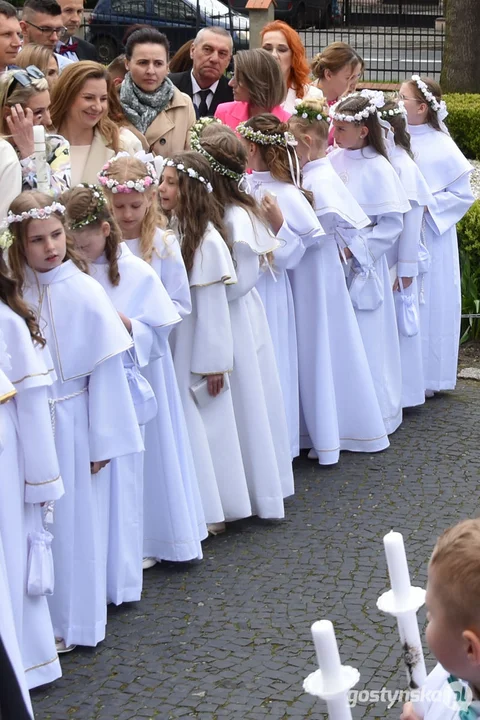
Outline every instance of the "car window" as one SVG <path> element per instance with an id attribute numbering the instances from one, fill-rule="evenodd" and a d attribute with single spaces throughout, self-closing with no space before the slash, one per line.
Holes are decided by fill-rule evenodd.
<path id="1" fill-rule="evenodd" d="M 177 0 L 154 0 L 153 5 L 153 9 L 154 15 L 167 20 L 191 20 L 196 18 L 195 13 L 193 9 L 180 0 L 180 2 Z"/>
<path id="2" fill-rule="evenodd" d="M 122 14 L 131 15 L 145 15 L 146 11 L 146 5 L 145 0 L 112 0 L 111 4 L 111 8 L 113 12 L 118 12 Z"/>

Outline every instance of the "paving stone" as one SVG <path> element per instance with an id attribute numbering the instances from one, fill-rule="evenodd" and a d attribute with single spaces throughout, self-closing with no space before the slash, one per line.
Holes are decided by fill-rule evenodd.
<path id="1" fill-rule="evenodd" d="M 405 689 L 405 674 L 402 666 L 395 620 L 379 614 L 375 600 L 389 585 L 381 537 L 392 528 L 404 533 L 412 580 L 418 585 L 425 586 L 427 562 L 437 536 L 449 525 L 478 514 L 479 455 L 480 384 L 462 380 L 454 393 L 439 393 L 422 407 L 407 411 L 403 425 L 391 438 L 391 449 L 376 455 L 345 453 L 336 467 L 322 468 L 302 455 L 295 463 L 296 496 L 286 501 L 286 519 L 281 522 L 266 522 L 255 518 L 231 524 L 224 535 L 209 539 L 204 545 L 203 563 L 159 564 L 144 574 L 143 601 L 108 609 L 107 639 L 96 649 L 82 649 L 62 657 L 63 679 L 32 694 L 36 720 L 145 720 L 307 720 L 326 716 L 324 704 L 303 693 L 302 682 L 317 667 L 309 625 L 325 616 L 334 622 L 342 659 L 362 672 L 358 689 Z M 360 703 L 352 709 L 353 720 L 399 720 L 399 705 L 388 710 L 385 704 Z M 425 648 L 428 670 L 435 662 Z M 425 623 L 425 610 L 418 613 L 422 630 Z"/>

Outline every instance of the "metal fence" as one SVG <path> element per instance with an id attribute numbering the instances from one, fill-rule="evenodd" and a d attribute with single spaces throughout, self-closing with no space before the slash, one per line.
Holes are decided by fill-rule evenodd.
<path id="1" fill-rule="evenodd" d="M 320 29 L 308 28 L 301 33 L 309 59 L 333 41 L 342 41 L 351 44 L 365 60 L 364 80 L 389 83 L 398 82 L 414 73 L 425 75 L 438 79 L 441 71 L 444 39 L 443 0 L 416 0 L 412 2 L 399 2 L 395 0 L 335 0 L 332 4 L 332 14 Z"/>

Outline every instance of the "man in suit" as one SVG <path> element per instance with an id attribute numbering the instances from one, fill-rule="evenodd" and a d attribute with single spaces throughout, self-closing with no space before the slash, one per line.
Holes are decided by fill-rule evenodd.
<path id="1" fill-rule="evenodd" d="M 62 13 L 62 19 L 67 31 L 67 36 L 63 38 L 64 42 L 60 42 L 57 47 L 57 52 L 66 57 L 74 61 L 79 60 L 89 60 L 98 61 L 97 52 L 94 45 L 75 35 L 83 22 L 84 4 L 84 0 L 58 0 Z"/>
<path id="2" fill-rule="evenodd" d="M 178 73 L 173 73 L 169 77 L 179 90 L 187 94 L 192 100 L 198 117 L 213 116 L 218 105 L 233 100 L 233 92 L 224 73 L 229 65 L 232 56 L 233 46 L 232 38 L 229 32 L 218 25 L 200 29 L 193 43 L 190 51 L 193 64 L 192 70 Z"/>
<path id="3" fill-rule="evenodd" d="M 72 61 L 58 53 L 56 49 L 57 44 L 64 35 L 66 30 L 63 24 L 61 8 L 55 0 L 26 0 L 23 9 L 22 18 L 20 22 L 24 40 L 24 44 L 31 43 L 42 45 L 47 47 L 54 52 L 60 72 Z"/>

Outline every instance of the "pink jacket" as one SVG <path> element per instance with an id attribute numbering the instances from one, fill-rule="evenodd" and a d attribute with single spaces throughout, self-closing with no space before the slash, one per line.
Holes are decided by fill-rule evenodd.
<path id="1" fill-rule="evenodd" d="M 240 122 L 243 122 L 248 120 L 250 116 L 248 111 L 249 107 L 247 102 L 234 101 L 233 102 L 223 103 L 218 106 L 215 112 L 215 117 L 220 119 L 225 124 L 235 131 Z M 275 115 L 281 122 L 287 122 L 291 115 L 280 106 L 277 106 L 272 109 L 271 113 Z"/>

